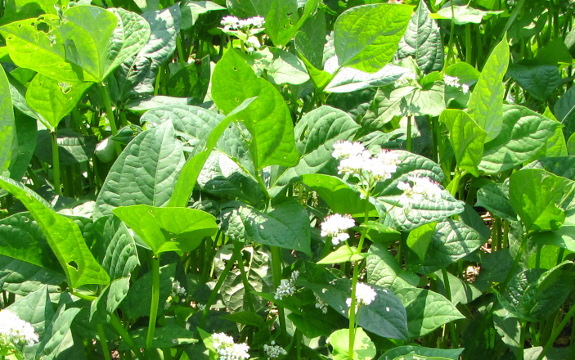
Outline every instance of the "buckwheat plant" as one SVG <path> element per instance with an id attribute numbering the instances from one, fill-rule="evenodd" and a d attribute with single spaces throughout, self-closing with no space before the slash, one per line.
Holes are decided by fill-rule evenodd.
<path id="1" fill-rule="evenodd" d="M 243 343 L 236 344 L 231 336 L 229 336 L 223 333 L 216 333 L 212 335 L 212 343 L 215 350 L 218 355 L 220 360 L 241 360 L 250 358 L 249 352 L 249 347 L 247 344 Z"/>
<path id="2" fill-rule="evenodd" d="M 245 19 L 240 19 L 234 16 L 225 16 L 221 21 L 221 29 L 225 34 L 236 37 L 242 42 L 242 48 L 248 52 L 253 52 L 257 50 L 262 46 L 259 38 L 256 36 L 265 30 L 264 26 L 265 22 L 264 17 L 257 16 Z"/>
<path id="3" fill-rule="evenodd" d="M 38 336 L 35 332 L 31 324 L 21 319 L 15 314 L 9 310 L 0 310 L 0 358 L 12 356 L 18 359 L 24 359 L 21 351 L 24 346 L 31 346 L 39 341 Z"/>

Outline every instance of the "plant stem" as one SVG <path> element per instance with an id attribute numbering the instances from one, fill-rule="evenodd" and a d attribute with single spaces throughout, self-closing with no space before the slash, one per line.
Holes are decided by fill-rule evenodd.
<path id="1" fill-rule="evenodd" d="M 280 285 L 282 276 L 282 269 L 281 248 L 274 246 L 270 246 L 271 253 L 272 259 L 272 273 L 274 285 L 276 288 Z M 287 333 L 287 329 L 284 308 L 278 305 L 278 314 L 282 336 L 286 340 Z"/>
<path id="2" fill-rule="evenodd" d="M 126 343 L 133 353 L 137 356 L 141 354 L 140 350 L 131 336 L 126 329 L 125 329 L 117 315 L 114 313 L 110 313 L 110 322 L 112 326 L 115 330 L 122 338 Z"/>
<path id="3" fill-rule="evenodd" d="M 101 345 L 104 357 L 105 360 L 111 360 L 110 350 L 108 346 L 108 344 L 103 325 L 98 323 L 97 328 L 98 336 L 100 341 L 100 345 Z"/>
<path id="4" fill-rule="evenodd" d="M 449 281 L 448 272 L 446 268 L 443 268 L 442 270 L 441 268 L 444 285 L 445 293 L 446 298 L 451 302 L 452 302 L 451 287 Z M 450 322 L 447 324 L 450 335 L 451 341 L 451 347 L 453 348 L 458 347 L 459 343 L 459 339 L 458 339 L 455 327 L 453 322 Z"/>
<path id="5" fill-rule="evenodd" d="M 211 292 L 205 307 L 202 314 L 202 318 L 200 322 L 200 326 L 201 328 L 205 327 L 205 324 L 209 310 L 211 306 L 214 302 L 217 295 L 230 271 L 234 264 L 236 260 L 236 253 L 234 252 L 231 258 L 226 265 L 219 277 L 214 288 Z"/>
<path id="6" fill-rule="evenodd" d="M 60 164 L 59 151 L 57 141 L 57 134 L 55 128 L 51 133 L 51 147 L 52 151 L 53 173 L 53 183 L 56 194 L 61 195 L 61 173 Z"/>
<path id="7" fill-rule="evenodd" d="M 412 117 L 413 116 L 409 115 L 407 117 L 407 133 L 406 146 L 406 150 L 411 152 L 412 150 Z"/>
<path id="8" fill-rule="evenodd" d="M 146 351 L 150 351 L 152 348 L 156 324 L 158 309 L 159 305 L 160 291 L 160 254 L 151 256 L 152 287 L 151 300 L 149 322 L 147 334 L 146 339 Z"/>
<path id="9" fill-rule="evenodd" d="M 110 128 L 113 136 L 116 136 L 118 133 L 117 126 L 115 118 L 112 107 L 110 95 L 107 87 L 102 83 L 98 84 L 98 88 L 103 101 L 105 106 L 106 116 L 110 125 Z M 118 156 L 122 152 L 121 147 L 118 142 L 114 141 L 116 152 Z"/>
<path id="10" fill-rule="evenodd" d="M 571 306 L 569 310 L 558 326 L 554 328 L 549 339 L 545 345 L 541 352 L 537 358 L 537 360 L 542 360 L 547 352 L 553 345 L 563 330 L 567 325 L 573 316 L 575 316 L 575 306 Z"/>

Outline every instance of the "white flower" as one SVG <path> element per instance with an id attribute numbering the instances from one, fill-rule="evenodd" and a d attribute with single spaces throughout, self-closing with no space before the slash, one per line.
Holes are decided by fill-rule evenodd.
<path id="1" fill-rule="evenodd" d="M 328 309 L 327 307 L 327 303 L 317 295 L 315 294 L 314 293 L 316 300 L 315 307 L 321 310 L 323 314 L 327 314 Z"/>
<path id="2" fill-rule="evenodd" d="M 359 156 L 366 150 L 364 146 L 359 142 L 342 141 L 338 141 L 333 144 L 334 150 L 332 156 L 338 160 L 346 159 L 346 158 Z"/>
<path id="3" fill-rule="evenodd" d="M 358 282 L 356 286 L 356 296 L 357 304 L 356 311 L 359 306 L 364 305 L 368 305 L 372 303 L 376 298 L 377 294 L 373 288 L 368 285 L 364 283 Z M 346 301 L 348 307 L 351 307 L 351 298 L 348 298 Z"/>
<path id="4" fill-rule="evenodd" d="M 462 92 L 465 94 L 467 94 L 469 92 L 470 88 L 468 84 L 462 84 L 461 87 Z"/>
<path id="5" fill-rule="evenodd" d="M 238 28 L 240 20 L 237 17 L 233 16 L 227 16 L 223 17 L 220 23 L 224 28 L 224 30 L 229 30 Z"/>
<path id="6" fill-rule="evenodd" d="M 267 345 L 267 344 L 263 346 L 264 352 L 265 352 L 267 357 L 271 359 L 274 359 L 287 355 L 287 351 L 280 346 L 275 344 L 275 341 L 271 341 L 271 345 Z"/>
<path id="7" fill-rule="evenodd" d="M 341 174 L 348 174 L 358 176 L 364 175 L 378 181 L 389 179 L 393 173 L 397 170 L 397 165 L 399 160 L 395 153 L 386 150 L 382 150 L 374 156 L 359 142 L 339 141 L 333 144 L 334 149 L 332 156 L 339 161 L 338 172 Z"/>
<path id="8" fill-rule="evenodd" d="M 427 177 L 423 177 L 414 175 L 408 175 L 408 182 L 404 182 L 400 181 L 397 186 L 404 193 L 400 196 L 399 201 L 405 209 L 411 209 L 413 204 L 426 200 L 433 201 L 440 199 L 442 191 L 437 183 Z"/>
<path id="9" fill-rule="evenodd" d="M 452 87 L 460 87 L 459 78 L 450 76 L 448 75 L 444 75 L 443 79 L 445 84 Z"/>
<path id="10" fill-rule="evenodd" d="M 240 19 L 234 16 L 226 16 L 222 18 L 220 23 L 224 28 L 224 30 L 235 30 L 239 29 L 244 30 L 248 30 L 251 28 L 260 28 L 264 26 L 265 22 L 264 18 L 259 16 L 253 17 L 246 19 Z"/>
<path id="11" fill-rule="evenodd" d="M 274 294 L 274 298 L 282 301 L 283 297 L 292 296 L 296 291 L 295 283 L 299 275 L 299 271 L 295 270 L 291 275 L 291 279 L 282 279 Z"/>
<path id="12" fill-rule="evenodd" d="M 211 335 L 212 343 L 214 348 L 218 354 L 220 360 L 236 360 L 249 359 L 249 347 L 246 343 L 235 344 L 233 338 L 223 333 L 217 333 Z"/>
<path id="13" fill-rule="evenodd" d="M 15 345 L 24 344 L 31 346 L 39 341 L 38 335 L 34 331 L 34 329 L 31 324 L 21 319 L 15 314 L 9 310 L 0 310 L 0 340 L 4 340 Z"/>
<path id="14" fill-rule="evenodd" d="M 182 286 L 178 280 L 176 280 L 172 282 L 172 289 L 171 296 L 174 297 L 178 296 L 179 297 L 184 297 L 186 294 L 187 293 L 185 288 Z"/>
<path id="15" fill-rule="evenodd" d="M 382 151 L 373 158 L 372 158 L 370 162 L 368 171 L 372 174 L 372 176 L 378 180 L 386 180 L 390 178 L 397 170 L 397 164 L 400 162 L 396 154 L 386 150 L 382 150 Z"/>
<path id="16" fill-rule="evenodd" d="M 250 36 L 246 42 L 245 41 L 245 45 L 248 47 L 248 51 L 251 52 L 252 52 L 260 48 L 261 46 L 261 44 L 256 36 Z"/>
<path id="17" fill-rule="evenodd" d="M 321 236 L 327 236 L 332 237 L 332 242 L 335 246 L 348 239 L 349 235 L 346 231 L 356 225 L 351 215 L 333 214 L 325 218 L 321 225 Z"/>

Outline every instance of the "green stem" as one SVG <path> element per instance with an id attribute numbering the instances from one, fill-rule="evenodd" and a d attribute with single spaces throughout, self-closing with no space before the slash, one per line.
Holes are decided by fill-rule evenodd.
<path id="1" fill-rule="evenodd" d="M 451 5 L 451 14 L 450 29 L 450 33 L 448 47 L 448 52 L 446 61 L 444 67 L 445 69 L 451 62 L 452 58 L 454 59 L 455 57 L 453 49 L 454 36 L 455 30 L 455 20 L 454 22 L 455 14 L 454 16 L 455 11 L 454 4 L 452 0 Z"/>
<path id="2" fill-rule="evenodd" d="M 200 322 L 200 326 L 201 328 L 205 327 L 207 316 L 210 308 L 214 302 L 226 278 L 230 272 L 236 260 L 236 253 L 234 252 L 231 259 L 228 262 L 219 277 L 214 288 L 211 292 L 202 314 L 202 318 Z"/>
<path id="3" fill-rule="evenodd" d="M 60 166 L 59 151 L 57 141 L 57 133 L 55 128 L 51 133 L 51 147 L 52 151 L 53 173 L 53 183 L 56 194 L 61 195 L 61 171 Z"/>
<path id="4" fill-rule="evenodd" d="M 575 316 L 575 306 L 571 306 L 569 310 L 558 326 L 554 328 L 552 334 L 537 358 L 537 360 L 542 360 L 547 352 L 553 345 L 563 330 L 568 324 L 573 316 Z"/>
<path id="5" fill-rule="evenodd" d="M 153 255 L 151 259 L 152 285 L 151 300 L 149 322 L 147 334 L 146 339 L 146 350 L 149 352 L 152 348 L 155 330 L 158 311 L 160 294 L 160 255 Z"/>
<path id="6" fill-rule="evenodd" d="M 452 302 L 451 289 L 449 281 L 448 273 L 446 268 L 443 268 L 442 270 L 441 268 L 446 298 L 451 302 Z M 459 341 L 455 327 L 455 326 L 453 322 L 449 322 L 447 326 L 450 333 L 451 343 L 451 347 L 453 348 L 458 347 Z"/>
<path id="7" fill-rule="evenodd" d="M 113 136 L 117 136 L 118 132 L 116 121 L 112 107 L 110 94 L 107 87 L 101 82 L 98 86 L 99 91 L 102 98 L 103 99 L 107 118 L 110 125 L 110 128 Z M 118 142 L 114 141 L 116 152 L 118 156 L 122 152 L 121 147 Z"/>
<path id="8" fill-rule="evenodd" d="M 236 241 L 234 245 L 234 252 L 236 252 L 235 257 L 238 261 L 238 266 L 240 271 L 241 277 L 242 282 L 244 286 L 245 298 L 248 308 L 251 312 L 255 312 L 254 304 L 252 299 L 251 286 L 248 280 L 248 276 L 245 270 L 243 258 L 241 253 L 242 247 L 240 242 Z"/>
<path id="9" fill-rule="evenodd" d="M 524 5 L 525 1 L 526 0 L 519 0 L 513 9 L 511 14 L 506 23 L 498 39 L 498 43 L 499 42 L 501 41 L 520 13 Z"/>
<path id="10" fill-rule="evenodd" d="M 271 246 L 270 249 L 271 249 L 272 263 L 272 273 L 274 285 L 276 288 L 280 285 L 282 276 L 282 268 L 281 249 L 275 246 Z M 280 325 L 281 332 L 285 341 L 287 334 L 287 328 L 284 308 L 278 305 L 278 314 Z"/>
<path id="11" fill-rule="evenodd" d="M 527 323 L 521 320 L 520 325 L 520 336 L 518 354 L 518 360 L 523 360 L 524 358 L 524 344 L 526 339 L 527 331 Z"/>
<path id="12" fill-rule="evenodd" d="M 471 24 L 467 23 L 469 24 L 465 24 L 465 41 L 466 45 L 465 46 L 465 50 L 466 62 L 471 65 L 474 65 L 473 60 L 473 47 L 471 35 Z"/>
<path id="13" fill-rule="evenodd" d="M 100 341 L 100 345 L 101 345 L 104 357 L 105 360 L 111 360 L 110 350 L 108 346 L 108 344 L 103 325 L 98 323 L 97 328 L 98 336 Z"/>
<path id="14" fill-rule="evenodd" d="M 411 152 L 412 150 L 412 117 L 413 116 L 409 115 L 407 117 L 407 133 L 406 146 L 406 150 Z"/>
<path id="15" fill-rule="evenodd" d="M 115 330 L 122 338 L 134 354 L 137 356 L 141 354 L 140 350 L 131 336 L 126 329 L 125 329 L 117 315 L 114 313 L 110 313 L 110 323 Z"/>

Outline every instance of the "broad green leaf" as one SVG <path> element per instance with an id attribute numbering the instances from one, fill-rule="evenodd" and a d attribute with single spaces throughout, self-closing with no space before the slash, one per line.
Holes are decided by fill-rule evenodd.
<path id="1" fill-rule="evenodd" d="M 198 343 L 197 334 L 177 324 L 170 323 L 168 325 L 156 328 L 152 345 L 155 348 L 170 348 L 178 346 L 183 346 Z M 140 328 L 130 333 L 133 336 L 137 346 L 141 348 L 145 348 L 146 335 L 147 329 L 145 328 Z"/>
<path id="2" fill-rule="evenodd" d="M 210 75 L 210 62 L 209 55 L 200 60 L 200 64 L 193 63 L 182 66 L 179 64 L 172 64 L 174 69 L 173 73 L 170 77 L 166 86 L 168 95 L 178 97 L 184 97 L 188 96 L 194 99 L 199 103 L 203 102 L 208 90 Z"/>
<path id="3" fill-rule="evenodd" d="M 420 69 L 425 73 L 443 69 L 444 54 L 439 25 L 430 16 L 429 9 L 424 1 L 420 1 L 416 11 L 412 16 L 405 32 L 399 44 L 398 55 L 400 59 L 410 56 L 414 57 Z"/>
<path id="4" fill-rule="evenodd" d="M 403 116 L 407 115 L 407 106 L 408 108 L 407 98 L 412 96 L 412 94 L 415 89 L 416 88 L 409 86 L 392 89 L 391 87 L 379 88 L 377 91 L 373 101 L 365 115 L 361 120 L 362 126 L 367 129 L 373 131 L 379 130 L 383 128 L 393 120 L 397 116 Z"/>
<path id="5" fill-rule="evenodd" d="M 273 60 L 267 69 L 267 75 L 273 83 L 280 85 L 281 84 L 288 84 L 299 85 L 304 83 L 310 79 L 304 64 L 301 60 L 294 55 L 286 51 L 280 49 L 272 48 L 271 51 L 273 55 Z"/>
<path id="6" fill-rule="evenodd" d="M 150 300 L 150 296 L 152 289 L 152 276 L 151 272 L 147 272 L 138 279 L 130 286 L 128 294 L 120 306 L 123 315 L 130 319 L 136 319 L 143 316 L 149 316 L 151 303 Z M 175 278 L 176 270 L 176 263 L 171 263 L 160 267 L 160 298 L 159 303 L 164 304 L 169 295 L 172 290 L 172 283 Z M 160 306 L 158 311 L 162 314 L 164 307 Z"/>
<path id="7" fill-rule="evenodd" d="M 504 107 L 502 126 L 499 135 L 494 139 L 485 144 L 484 149 L 484 154 L 479 169 L 489 174 L 499 173 L 539 158 L 545 156 L 547 144 L 547 140 L 553 137 L 556 129 L 561 125 L 557 122 L 547 118 L 522 106 L 516 105 L 508 105 Z"/>
<path id="8" fill-rule="evenodd" d="M 368 255 L 364 253 L 359 253 L 356 247 L 351 247 L 345 244 L 344 244 L 317 262 L 317 264 L 332 264 L 357 261 L 364 260 Z"/>
<path id="9" fill-rule="evenodd" d="M 237 215 L 245 228 L 245 234 L 246 238 L 258 243 L 271 246 L 276 246 L 287 249 L 300 251 L 311 256 L 311 242 L 308 215 L 304 208 L 298 203 L 289 201 L 274 206 L 269 212 L 262 212 L 250 207 L 242 206 L 237 209 Z"/>
<path id="10" fill-rule="evenodd" d="M 433 14 L 433 18 L 440 19 L 451 19 L 454 23 L 458 25 L 462 25 L 472 23 L 479 24 L 482 22 L 483 18 L 493 14 L 493 15 L 497 15 L 502 13 L 504 11 L 485 11 L 471 7 L 467 5 L 453 5 L 453 11 L 451 5 L 446 5 L 435 14 Z"/>
<path id="11" fill-rule="evenodd" d="M 546 156 L 551 157 L 563 157 L 569 155 L 567 147 L 567 143 L 563 131 L 563 125 L 555 130 L 554 135 L 547 140 L 546 152 Z M 554 121 L 559 122 L 547 106 L 542 115 Z"/>
<path id="12" fill-rule="evenodd" d="M 203 211 L 194 209 L 173 207 L 162 208 L 145 205 L 134 205 L 130 206 L 120 206 L 112 212 L 137 233 L 146 246 L 150 248 L 155 255 L 169 251 L 175 251 L 180 253 L 192 251 L 199 246 L 205 237 L 215 234 L 218 228 L 214 216 Z"/>
<path id="13" fill-rule="evenodd" d="M 181 4 L 182 19 L 181 20 L 181 29 L 186 30 L 190 28 L 195 25 L 198 19 L 202 14 L 206 14 L 213 11 L 225 10 L 226 8 L 217 4 L 217 3 L 210 1 L 187 1 Z"/>
<path id="14" fill-rule="evenodd" d="M 64 165 L 69 166 L 84 163 L 91 159 L 94 153 L 96 145 L 96 138 L 93 136 L 84 136 L 68 129 L 58 130 L 57 137 L 58 151 L 60 155 L 60 165 Z M 51 134 L 46 130 L 39 130 L 37 136 L 38 143 L 36 147 L 35 155 L 40 159 L 50 164 L 53 162 L 51 143 Z"/>
<path id="15" fill-rule="evenodd" d="M 424 274 L 430 273 L 443 268 L 450 264 L 454 263 L 470 254 L 487 241 L 487 239 L 483 237 L 473 229 L 467 225 L 461 222 L 449 219 L 438 223 L 433 230 L 429 244 L 424 258 L 418 265 L 414 264 L 410 265 L 417 271 Z"/>
<path id="16" fill-rule="evenodd" d="M 140 134 L 129 143 L 113 165 L 96 200 L 96 208 L 94 212 L 95 219 L 112 213 L 112 209 L 118 206 L 124 206 L 136 204 L 143 204 L 155 206 L 162 206 L 168 203 L 174 186 L 178 178 L 178 174 L 184 163 L 182 144 L 177 140 L 171 123 L 167 123 L 151 129 Z"/>
<path id="17" fill-rule="evenodd" d="M 236 50 L 229 49 L 215 67 L 212 82 L 212 97 L 219 109 L 228 114 L 239 106 L 246 100 L 253 97 L 257 97 L 250 106 L 250 110 L 236 115 L 251 133 L 252 137 L 250 147 L 256 171 L 270 165 L 293 166 L 298 161 L 299 155 L 295 147 L 293 124 L 289 110 L 282 96 L 271 83 L 257 77 L 251 68 Z"/>
<path id="18" fill-rule="evenodd" d="M 459 357 L 463 351 L 463 349 L 447 349 L 429 348 L 411 345 L 405 345 L 392 348 L 383 354 L 378 360 L 388 360 L 395 359 L 400 356 L 405 355 L 416 355 L 429 357 L 433 358 L 437 357 L 441 358 L 445 358 L 453 360 L 457 360 L 461 357 Z"/>
<path id="19" fill-rule="evenodd" d="M 0 254 L 32 264 L 50 269 L 57 272 L 62 270 L 59 264 L 43 234 L 41 229 L 36 221 L 31 218 L 30 214 L 24 213 L 18 213 L 0 220 Z"/>
<path id="20" fill-rule="evenodd" d="M 574 287 L 575 274 L 572 262 L 566 261 L 547 271 L 540 269 L 531 269 L 523 271 L 518 274 L 511 279 L 505 293 L 499 298 L 503 306 L 508 310 L 516 317 L 525 321 L 542 321 L 552 315 L 563 303 L 567 298 Z"/>
<path id="21" fill-rule="evenodd" d="M 75 344 L 72 338 L 71 326 L 73 321 L 82 308 L 71 307 L 67 309 L 63 303 L 57 310 L 53 320 L 47 327 L 37 350 L 36 357 L 48 360 L 57 359 L 63 357 L 60 355 Z"/>
<path id="22" fill-rule="evenodd" d="M 477 168 L 482 159 L 485 138 L 487 134 L 484 130 L 480 128 L 477 124 L 471 117 L 461 110 L 456 110 L 446 109 L 440 116 L 439 120 L 445 124 L 449 131 L 449 137 L 458 166 L 461 170 L 465 170 L 475 176 L 479 176 L 479 172 Z"/>
<path id="23" fill-rule="evenodd" d="M 67 82 L 54 80 L 41 74 L 37 74 L 28 86 L 26 94 L 26 100 L 28 104 L 33 110 L 42 115 L 46 122 L 45 124 L 52 132 L 57 127 L 62 118 L 68 114 L 74 109 L 86 90 L 93 84 L 89 82 Z"/>
<path id="24" fill-rule="evenodd" d="M 498 217 L 512 221 L 517 221 L 517 215 L 510 202 L 508 191 L 502 184 L 490 183 L 478 189 L 477 196 L 477 201 L 475 205 L 483 207 Z"/>
<path id="25" fill-rule="evenodd" d="M 376 72 L 392 60 L 411 17 L 413 8 L 407 5 L 385 4 L 373 4 L 369 5 L 357 6 L 347 10 L 338 17 L 334 25 L 334 43 L 339 65 L 351 67 L 367 72 Z"/>
<path id="26" fill-rule="evenodd" d="M 503 98 L 505 89 L 502 82 L 508 66 L 509 60 L 509 47 L 507 38 L 505 36 L 502 41 L 495 47 L 486 62 L 482 70 L 477 83 L 471 95 L 468 106 L 468 113 L 482 129 L 486 131 L 487 135 L 485 141 L 495 140 L 502 131 L 503 123 Z"/>
<path id="27" fill-rule="evenodd" d="M 409 176 L 415 175 L 428 178 L 433 181 L 440 183 L 443 178 L 443 173 L 438 165 L 425 157 L 404 151 L 394 151 L 400 160 L 396 171 L 391 178 L 383 182 L 378 183 L 375 193 L 379 195 L 369 200 L 374 204 L 381 216 L 386 216 L 390 222 L 399 229 L 403 231 L 409 231 L 421 225 L 444 219 L 452 215 L 458 214 L 464 211 L 464 207 L 462 203 L 451 196 L 445 189 L 441 189 L 440 195 L 440 199 L 433 200 L 425 199 L 415 204 L 409 209 L 403 207 L 400 202 L 400 198 L 403 192 L 397 188 L 399 182 L 407 182 Z"/>
<path id="28" fill-rule="evenodd" d="M 294 47 L 298 54 L 309 62 L 315 68 L 321 69 L 323 65 L 323 56 L 324 46 L 326 42 L 326 21 L 325 10 L 319 9 L 309 20 L 304 23 L 299 32 L 294 35 Z"/>
<path id="29" fill-rule="evenodd" d="M 409 73 L 409 70 L 405 68 L 391 64 L 387 64 L 380 70 L 374 73 L 369 73 L 349 67 L 342 67 L 331 80 L 325 89 L 325 91 L 335 93 L 347 93 L 371 87 L 378 87 L 391 84 L 397 80 L 403 75 Z"/>
<path id="30" fill-rule="evenodd" d="M 523 222 L 527 231 L 535 231 L 558 230 L 562 225 L 565 219 L 565 203 L 568 197 L 572 196 L 575 189 L 575 182 L 540 169 L 524 169 L 513 174 L 510 178 L 510 185 L 509 189 L 511 205 Z"/>
<path id="31" fill-rule="evenodd" d="M 0 71 L 0 93 L 4 94 L 0 100 L 0 142 L 2 145 L 0 152 L 0 173 L 7 169 L 10 165 L 13 151 L 18 145 L 17 138 L 17 133 L 13 108 L 11 97 L 6 95 L 10 93 L 10 86 L 3 67 Z"/>
<path id="32" fill-rule="evenodd" d="M 415 274 L 402 268 L 397 261 L 386 248 L 386 247 L 380 244 L 373 244 L 369 250 L 366 262 L 367 279 L 369 283 L 389 288 L 393 291 L 407 287 L 416 287 L 419 282 L 419 277 Z"/>
<path id="33" fill-rule="evenodd" d="M 572 358 L 575 354 L 571 348 L 567 347 L 568 348 L 558 347 L 553 347 L 548 349 L 542 359 L 543 360 L 560 360 Z M 544 347 L 539 346 L 535 346 L 524 350 L 524 360 L 538 360 L 540 354 Z"/>
<path id="34" fill-rule="evenodd" d="M 54 310 L 49 295 L 48 286 L 44 285 L 37 290 L 25 296 L 19 298 L 12 304 L 6 307 L 6 309 L 11 311 L 21 319 L 31 324 L 34 328 L 35 332 L 42 335 L 54 316 Z"/>
<path id="35" fill-rule="evenodd" d="M 554 112 L 555 116 L 564 126 L 564 133 L 566 138 L 569 138 L 575 131 L 575 90 L 572 86 L 556 103 L 554 107 Z"/>
<path id="36" fill-rule="evenodd" d="M 15 115 L 16 125 L 17 147 L 17 151 L 10 164 L 9 171 L 10 177 L 15 180 L 20 181 L 26 172 L 29 164 L 34 154 L 37 142 L 37 121 L 34 119 L 22 114 L 16 113 Z"/>
<path id="37" fill-rule="evenodd" d="M 549 65 L 523 65 L 511 64 L 509 68 L 507 75 L 514 79 L 519 85 L 535 98 L 543 102 L 553 93 L 556 88 L 562 84 L 561 80 L 561 76 L 557 66 Z"/>
<path id="38" fill-rule="evenodd" d="M 453 275 L 449 272 L 446 273 L 450 288 L 450 298 L 452 303 L 457 306 L 459 304 L 468 304 L 483 295 L 481 290 L 473 284 L 457 276 Z M 434 274 L 437 276 L 438 284 L 437 292 L 444 294 L 447 293 L 443 276 L 442 271 L 438 271 Z"/>
<path id="39" fill-rule="evenodd" d="M 22 296 L 25 296 L 47 285 L 49 293 L 59 293 L 61 290 L 60 285 L 67 280 L 61 269 L 56 272 L 18 259 L 0 255 L 0 289 Z"/>
<path id="40" fill-rule="evenodd" d="M 374 358 L 376 354 L 376 347 L 369 337 L 361 327 L 355 328 L 355 334 L 353 346 L 353 359 L 362 360 L 370 360 Z M 327 341 L 333 348 L 333 360 L 344 360 L 349 358 L 349 347 L 350 343 L 349 338 L 349 329 L 342 329 L 334 332 L 328 337 Z"/>
<path id="41" fill-rule="evenodd" d="M 409 232 L 408 238 L 406 240 L 406 244 L 412 252 L 416 254 L 420 261 L 424 261 L 426 257 L 427 252 L 433 240 L 433 235 L 437 226 L 436 221 L 431 223 L 425 224 L 418 227 Z"/>
<path id="42" fill-rule="evenodd" d="M 243 19 L 256 16 L 260 16 L 265 17 L 269 10 L 273 2 L 269 0 L 227 0 L 226 5 L 230 12 L 234 15 L 238 17 Z"/>
<path id="43" fill-rule="evenodd" d="M 304 23 L 315 11 L 320 3 L 320 0 L 307 0 L 304 5 L 302 15 L 298 16 L 298 1 L 294 0 L 272 0 L 269 11 L 265 17 L 266 25 L 266 32 L 270 37 L 275 46 L 283 46 L 290 42 L 296 33 Z"/>
<path id="44" fill-rule="evenodd" d="M 334 176 L 319 174 L 303 174 L 301 178 L 302 183 L 313 190 L 317 192 L 321 199 L 326 202 L 334 213 L 349 214 L 353 216 L 362 216 L 365 212 L 366 206 L 371 214 L 376 208 L 371 204 L 366 204 L 364 200 L 360 198 L 360 194 L 353 190 L 349 185 L 339 178 Z"/>
<path id="45" fill-rule="evenodd" d="M 110 279 L 106 272 L 96 260 L 85 243 L 83 237 L 77 224 L 71 219 L 58 214 L 48 207 L 44 200 L 32 191 L 9 179 L 0 176 L 0 186 L 6 190 L 23 203 L 37 222 L 57 258 L 67 277 L 69 284 L 72 288 L 77 288 L 83 285 L 91 284 L 106 285 Z"/>
<path id="46" fill-rule="evenodd" d="M 336 174 L 336 162 L 331 154 L 333 150 L 333 144 L 339 140 L 352 140 L 354 134 L 359 129 L 359 125 L 346 113 L 340 110 L 327 106 L 322 106 L 305 114 L 296 125 L 294 130 L 295 134 L 297 150 L 302 154 L 297 165 L 287 169 L 274 180 L 273 185 L 283 187 L 298 176 L 306 174 L 328 173 L 332 174 Z"/>
<path id="47" fill-rule="evenodd" d="M 426 335 L 444 324 L 460 319 L 465 318 L 457 309 L 453 304 L 442 295 L 427 289 L 413 288 L 403 288 L 394 292 L 400 299 L 402 303 L 406 308 L 408 323 L 409 338 L 417 338 Z"/>
<path id="48" fill-rule="evenodd" d="M 520 321 L 507 310 L 503 308 L 499 308 L 493 312 L 493 324 L 495 329 L 501 338 L 501 339 L 511 350 L 516 357 L 522 347 L 521 345 L 521 326 Z"/>

